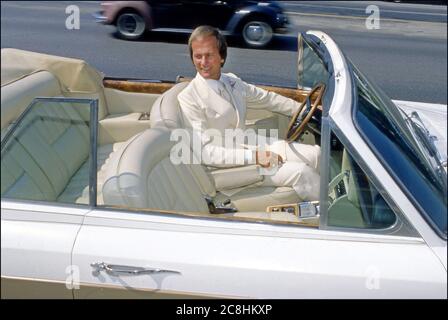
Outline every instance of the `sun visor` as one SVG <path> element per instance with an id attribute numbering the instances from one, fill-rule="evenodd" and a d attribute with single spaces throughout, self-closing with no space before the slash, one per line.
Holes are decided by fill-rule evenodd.
<path id="1" fill-rule="evenodd" d="M 59 81 L 63 91 L 68 92 L 91 93 L 98 92 L 102 89 L 104 75 L 87 64 L 85 61 L 81 60 L 56 56 L 32 52 L 23 50 L 6 48 L 8 49 L 1 49 L 1 86 L 3 86 L 40 71 L 47 71 L 53 74 Z"/>

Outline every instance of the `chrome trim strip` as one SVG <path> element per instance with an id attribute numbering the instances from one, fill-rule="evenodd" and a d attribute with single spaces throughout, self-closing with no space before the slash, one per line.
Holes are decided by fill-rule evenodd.
<path id="1" fill-rule="evenodd" d="M 98 100 L 96 99 L 94 100 L 90 100 L 90 152 L 89 159 L 90 157 L 89 170 L 89 205 L 94 208 L 97 204 L 97 149 L 98 127 Z"/>
<path id="2" fill-rule="evenodd" d="M 258 224 L 251 221 L 235 221 L 223 220 L 224 225 L 202 225 L 199 221 L 200 217 L 194 219 L 190 221 L 153 221 L 126 219 L 121 216 L 113 216 L 114 210 L 107 210 L 113 215 L 94 216 L 89 215 L 103 211 L 98 209 L 87 214 L 83 224 L 83 228 L 99 226 L 106 227 L 162 231 L 187 232 L 193 232 L 199 234 L 218 234 L 252 236 L 260 236 L 272 238 L 311 239 L 327 241 L 331 240 L 342 241 L 381 243 L 418 244 L 424 244 L 423 240 L 419 238 L 404 237 L 393 235 L 377 234 L 373 234 L 356 230 L 353 233 L 348 230 L 321 230 L 315 227 L 300 228 L 300 226 L 290 225 Z M 133 212 L 127 210 L 118 210 L 120 214 Z M 182 217 L 188 220 L 188 216 L 179 216 L 172 214 L 174 218 Z M 171 218 L 165 214 L 161 216 Z M 134 212 L 138 215 L 142 212 Z"/>
<path id="3" fill-rule="evenodd" d="M 35 278 L 27 277 L 9 276 L 7 276 L 1 275 L 1 279 L 4 280 L 4 279 L 11 280 L 18 280 L 31 281 L 35 281 L 51 283 L 60 284 L 65 284 L 65 281 L 52 279 Z"/>
<path id="4" fill-rule="evenodd" d="M 92 14 L 92 16 L 95 20 L 96 24 L 97 23 L 105 24 L 107 21 L 107 17 L 105 17 L 102 13 L 102 11 L 98 11 L 100 12 L 96 12 Z"/>
<path id="5" fill-rule="evenodd" d="M 137 288 L 113 285 L 108 283 L 102 284 L 81 282 L 79 290 L 74 290 L 75 299 L 89 299 L 94 298 L 111 299 L 115 298 L 122 299 L 130 298 L 135 299 L 135 298 L 150 299 L 246 299 L 251 297 L 225 295 L 219 294 L 211 294 L 199 292 L 192 292 L 169 290 L 161 290 L 156 288 L 152 289 L 148 288 Z M 92 290 L 98 290 L 98 295 L 92 294 Z M 145 294 L 149 295 L 147 297 L 137 296 Z M 89 296 L 85 296 L 84 292 L 88 292 Z"/>
<path id="6" fill-rule="evenodd" d="M 330 170 L 329 166 L 330 156 L 330 138 L 331 134 L 330 125 L 330 120 L 328 116 L 326 117 L 322 116 L 321 123 L 322 126 L 321 131 L 321 149 L 320 172 L 320 201 L 319 206 L 320 212 L 319 229 L 326 229 L 328 222 L 328 185 Z"/>
<path id="7" fill-rule="evenodd" d="M 15 208 L 11 208 L 8 206 L 13 205 L 28 205 L 49 206 L 53 206 L 55 207 L 80 209 L 84 208 L 88 209 L 91 207 L 87 204 L 77 203 L 67 203 L 59 202 L 45 201 L 35 200 L 15 199 L 2 197 L 1 200 L 2 208 L 14 210 L 16 210 Z M 27 209 L 22 209 L 25 210 L 29 210 Z"/>
<path id="8" fill-rule="evenodd" d="M 93 99 L 83 98 L 75 98 L 57 97 L 37 97 L 33 100 L 37 102 L 41 101 L 58 102 L 81 103 L 90 103 L 91 101 L 95 101 Z"/>
<path id="9" fill-rule="evenodd" d="M 136 288 L 117 285 L 106 283 L 102 284 L 82 282 L 78 283 L 80 289 L 67 289 L 65 281 L 36 278 L 19 277 L 9 276 L 1 276 L 2 287 L 1 298 L 4 299 L 30 298 L 34 299 L 39 298 L 72 299 L 97 298 L 123 298 L 138 298 L 137 294 L 147 294 L 151 296 L 140 298 L 155 299 L 164 299 L 169 298 L 182 299 L 206 298 L 221 299 L 241 299 L 246 297 L 215 294 L 211 294 L 196 292 L 190 292 L 170 290 L 161 290 L 156 288 L 152 289 L 148 288 Z M 7 291 L 8 282 L 21 282 L 13 284 L 16 286 L 21 284 L 25 287 L 33 286 L 33 288 L 39 288 L 39 290 L 24 290 L 22 295 L 17 295 L 17 292 L 9 297 Z M 49 286 L 47 285 L 56 287 L 53 289 L 47 288 L 42 291 L 42 286 Z M 91 289 L 98 290 L 97 294 L 92 294 Z M 55 297 L 54 293 L 61 293 Z M 88 296 L 84 294 L 88 292 Z"/>
<path id="10" fill-rule="evenodd" d="M 202 212 L 180 212 L 148 208 L 136 208 L 114 205 L 103 204 L 96 207 L 95 210 L 101 211 L 114 210 L 112 211 L 126 212 L 138 214 L 150 214 L 156 216 L 167 216 L 167 214 L 173 217 L 186 219 L 193 218 L 197 220 L 212 221 L 216 222 L 223 221 L 233 223 L 250 223 L 264 225 L 292 227 L 303 227 L 308 229 L 310 228 L 314 229 L 317 227 L 304 222 L 297 222 L 268 219 L 244 217 L 235 217 L 224 214 L 219 215 Z"/>
<path id="11" fill-rule="evenodd" d="M 12 281 L 16 282 L 19 281 L 25 285 L 32 285 L 36 287 L 40 287 L 46 285 L 53 285 L 57 286 L 55 291 L 61 292 L 61 296 L 45 295 L 49 291 L 35 290 L 30 294 L 36 293 L 36 296 L 30 296 L 28 291 L 24 292 L 24 296 L 15 296 L 10 298 L 46 298 L 48 297 L 62 299 L 73 299 L 72 292 L 75 299 L 92 298 L 112 298 L 107 293 L 112 293 L 115 298 L 135 298 L 139 294 L 150 294 L 150 296 L 141 298 L 156 299 L 164 299 L 169 298 L 182 299 L 180 298 L 189 299 L 199 298 L 202 299 L 206 298 L 219 299 L 242 299 L 250 297 L 210 294 L 198 292 L 191 292 L 171 290 L 161 290 L 156 288 L 152 289 L 148 288 L 139 288 L 129 287 L 107 283 L 102 284 L 82 282 L 79 283 L 79 289 L 67 289 L 65 281 L 45 279 L 8 276 L 1 276 L 2 286 L 2 299 L 8 298 L 6 290 L 5 282 Z M 96 295 L 91 292 L 92 289 L 97 289 L 98 293 Z M 85 296 L 84 292 L 88 293 L 88 296 Z M 62 295 L 67 292 L 67 296 Z M 39 296 L 40 292 L 44 293 Z"/>
<path id="12" fill-rule="evenodd" d="M 1 299 L 68 299 L 73 300 L 73 290 L 66 287 L 66 281 L 45 279 L 8 276 L 1 275 Z"/>

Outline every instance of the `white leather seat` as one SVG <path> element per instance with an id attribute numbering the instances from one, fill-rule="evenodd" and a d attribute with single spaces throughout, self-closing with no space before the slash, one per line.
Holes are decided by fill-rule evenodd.
<path id="1" fill-rule="evenodd" d="M 124 206 L 135 208 L 144 208 L 162 210 L 201 212 L 208 213 L 208 208 L 205 196 L 215 197 L 216 191 L 207 174 L 200 165 L 187 165 L 183 164 L 175 165 L 170 161 L 170 151 L 174 143 L 170 138 L 170 131 L 166 128 L 151 128 L 129 139 L 121 150 L 113 155 L 111 162 L 105 174 L 105 180 L 102 191 L 105 204 Z"/>
<path id="2" fill-rule="evenodd" d="M 177 95 L 188 85 L 188 82 L 182 82 L 175 85 L 170 89 L 161 95 L 154 103 L 151 109 L 150 116 L 151 128 L 161 127 L 170 129 L 183 128 L 183 122 L 181 110 L 177 99 Z"/>
<path id="3" fill-rule="evenodd" d="M 272 205 L 292 203 L 300 201 L 294 189 L 287 187 L 259 187 L 258 184 L 263 179 L 248 179 L 246 184 L 240 182 L 233 187 L 238 189 L 231 190 L 228 186 L 228 181 L 222 182 L 225 178 L 225 172 L 233 170 L 241 170 L 241 168 L 231 168 L 229 169 L 211 171 L 202 169 L 207 175 L 212 177 L 210 183 L 216 186 L 216 203 L 229 199 L 236 208 L 241 211 L 265 211 L 268 205 Z M 151 128 L 161 128 L 174 129 L 183 127 L 183 122 L 181 110 L 176 96 L 187 86 L 186 82 L 177 84 L 172 88 L 160 96 L 154 104 L 151 113 Z M 226 190 L 220 189 L 221 185 L 226 185 Z M 253 168 L 247 168 L 248 170 L 253 171 Z"/>
<path id="4" fill-rule="evenodd" d="M 195 212 L 208 213 L 209 211 L 205 197 L 214 198 L 215 205 L 228 198 L 216 190 L 209 174 L 198 164 L 182 164 L 174 165 L 170 159 L 170 152 L 174 142 L 170 140 L 170 130 L 166 128 L 152 128 L 129 139 L 119 151 L 113 154 L 105 174 L 105 180 L 102 191 L 105 205 L 114 205 L 135 208 L 189 212 Z M 276 188 L 264 187 L 262 188 L 248 188 L 238 193 L 231 198 L 234 206 L 240 211 L 265 211 L 267 205 L 294 202 L 297 196 L 291 188 Z"/>

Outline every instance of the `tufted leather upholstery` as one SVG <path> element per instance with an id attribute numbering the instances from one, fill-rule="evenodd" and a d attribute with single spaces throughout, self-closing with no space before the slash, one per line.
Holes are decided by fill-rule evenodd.
<path id="1" fill-rule="evenodd" d="M 19 116 L 32 101 L 36 96 L 44 96 L 48 97 L 61 96 L 61 91 L 58 83 L 56 79 L 51 73 L 44 71 L 38 72 L 18 81 L 2 87 L 1 92 L 1 130 L 6 127 Z"/>
<path id="2" fill-rule="evenodd" d="M 215 203 L 223 202 L 229 197 L 217 191 L 209 174 L 201 165 L 185 164 L 174 165 L 170 159 L 170 152 L 174 142 L 170 140 L 170 130 L 166 128 L 151 128 L 129 140 L 118 152 L 114 153 L 106 170 L 102 192 L 105 205 L 112 205 L 160 210 L 199 212 L 204 213 L 208 212 L 205 196 L 213 197 Z M 278 188 L 272 187 L 253 187 L 240 190 L 231 196 L 232 203 L 240 211 L 265 211 L 268 205 L 291 203 L 298 201 L 296 192 L 291 188 L 283 187 Z"/>
<path id="3" fill-rule="evenodd" d="M 1 196 L 19 199 L 54 201 L 74 203 L 88 203 L 89 163 L 89 155 L 90 137 L 89 128 L 85 123 L 89 114 L 82 114 L 69 103 L 49 103 L 43 108 L 36 108 L 27 117 L 20 128 L 15 134 L 17 138 L 2 155 L 1 168 Z M 3 86 L 1 90 L 1 119 L 2 137 L 12 123 L 36 97 L 63 97 L 59 82 L 50 72 L 40 71 Z M 121 146 L 119 142 L 101 146 L 98 150 L 98 185 L 102 184 L 103 172 L 107 166 L 109 156 Z M 102 203 L 101 193 L 98 193 L 98 203 Z M 51 118 L 60 120 L 50 120 Z"/>
<path id="4" fill-rule="evenodd" d="M 151 128 L 142 133 L 135 136 L 128 141 L 120 151 L 114 154 L 109 167 L 105 174 L 105 179 L 103 190 L 104 203 L 110 205 L 128 206 L 135 208 L 148 208 L 162 210 L 188 211 L 195 212 L 209 212 L 204 196 L 215 196 L 216 191 L 207 174 L 200 165 L 187 165 L 183 164 L 175 165 L 170 161 L 170 151 L 174 143 L 170 138 L 170 131 L 165 128 Z"/>
<path id="5" fill-rule="evenodd" d="M 216 189 L 216 195 L 215 204 L 230 198 L 234 206 L 241 211 L 265 211 L 268 205 L 273 205 L 298 202 L 300 200 L 295 192 L 292 188 L 258 187 L 257 184 L 262 180 L 262 176 L 258 176 L 256 165 L 249 167 L 242 167 L 221 169 L 209 171 L 208 169 L 202 170 L 210 178 L 210 184 L 214 185 Z M 161 128 L 174 129 L 183 127 L 183 122 L 182 115 L 177 96 L 188 84 L 188 81 L 177 84 L 158 98 L 154 104 L 151 111 L 151 128 Z M 263 116 L 262 127 L 265 125 L 267 115 L 263 111 L 257 110 L 261 114 L 255 114 Z M 255 127 L 257 122 L 253 120 L 248 120 L 250 126 Z M 236 171 L 239 179 L 235 180 Z M 271 116 L 268 121 L 272 122 L 273 117 Z M 233 177 L 231 180 L 226 177 Z M 227 174 L 232 171 L 232 174 Z M 225 194 L 221 193 L 222 190 Z"/>
<path id="6" fill-rule="evenodd" d="M 1 191 L 3 196 L 21 197 L 25 199 L 46 200 L 56 200 L 72 177 L 87 159 L 89 155 L 89 128 L 75 109 L 66 104 L 49 104 L 44 108 L 36 108 L 31 111 L 21 124 L 22 124 L 15 133 L 15 137 L 2 157 L 2 166 Z M 51 119 L 64 119 L 60 122 Z"/>

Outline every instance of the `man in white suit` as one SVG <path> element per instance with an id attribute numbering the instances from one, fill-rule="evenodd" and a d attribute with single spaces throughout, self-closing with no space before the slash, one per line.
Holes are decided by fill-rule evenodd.
<path id="1" fill-rule="evenodd" d="M 275 166 L 274 174 L 264 175 L 263 186 L 286 186 L 294 188 L 301 200 L 319 200 L 319 165 L 320 147 L 294 143 L 287 144 L 284 140 L 279 140 L 266 146 L 265 150 L 256 147 L 252 150 L 243 145 L 227 148 L 223 143 L 223 139 L 210 139 L 210 129 L 224 137 L 227 129 L 245 129 L 246 108 L 264 109 L 290 116 L 299 109 L 299 103 L 291 99 L 282 96 L 256 87 L 243 81 L 232 73 L 225 74 L 220 71 L 227 57 L 227 45 L 224 37 L 215 28 L 208 26 L 202 26 L 195 29 L 189 39 L 189 48 L 192 61 L 197 71 L 197 75 L 178 96 L 179 101 L 186 127 L 199 132 L 202 150 L 202 164 L 213 167 L 227 167 L 231 166 L 256 164 L 265 169 L 270 169 Z M 244 159 L 244 163 L 235 163 L 235 159 Z M 262 169 L 259 174 L 264 174 Z"/>

